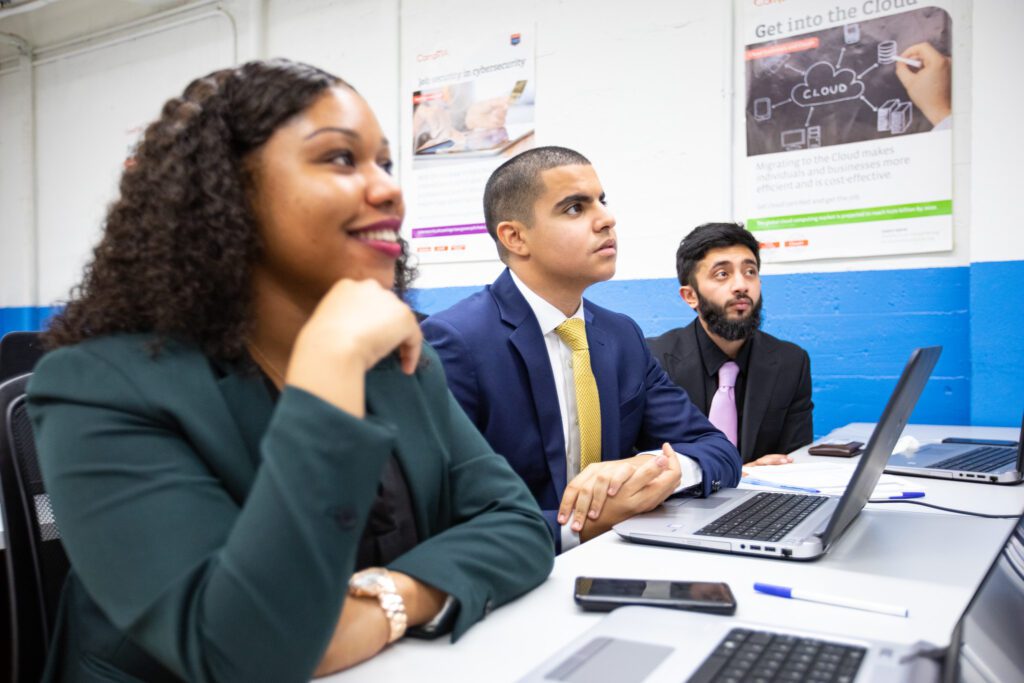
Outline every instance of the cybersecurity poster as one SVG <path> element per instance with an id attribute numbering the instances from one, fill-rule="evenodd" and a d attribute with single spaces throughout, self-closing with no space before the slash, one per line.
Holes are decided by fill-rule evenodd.
<path id="1" fill-rule="evenodd" d="M 859 0 L 826 4 L 810 0 L 794 0 L 746 8 L 743 19 L 745 90 L 743 115 L 745 146 L 738 164 L 737 213 L 761 241 L 763 260 L 772 262 L 944 251 L 952 249 L 952 22 L 946 8 L 913 0 Z"/>
<path id="2" fill-rule="evenodd" d="M 429 33 L 429 38 L 418 37 L 406 48 L 404 120 L 408 122 L 402 142 L 403 177 L 408 209 L 404 231 L 412 252 L 420 263 L 496 260 L 498 252 L 484 225 L 482 199 L 486 180 L 498 165 L 534 144 L 535 79 L 532 26 L 503 26 L 488 32 L 459 33 L 448 29 Z"/>

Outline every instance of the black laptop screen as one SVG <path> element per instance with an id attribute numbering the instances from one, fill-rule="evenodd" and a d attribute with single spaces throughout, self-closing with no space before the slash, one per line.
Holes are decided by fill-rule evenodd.
<path id="1" fill-rule="evenodd" d="M 911 355 L 879 420 L 846 490 L 839 503 L 822 537 L 823 547 L 827 549 L 833 540 L 839 537 L 862 510 L 877 483 L 898 439 L 902 433 L 940 355 L 942 346 L 918 348 Z"/>
<path id="2" fill-rule="evenodd" d="M 1021 634 L 1024 627 L 1024 521 L 1020 521 L 1015 527 L 987 573 L 954 630 L 943 668 L 943 682 L 980 681 L 995 683 L 1024 680 L 1024 650 L 1021 646 Z"/>

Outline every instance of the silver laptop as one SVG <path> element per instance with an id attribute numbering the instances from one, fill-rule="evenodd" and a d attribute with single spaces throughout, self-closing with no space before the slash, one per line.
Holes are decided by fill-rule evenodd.
<path id="1" fill-rule="evenodd" d="M 1022 415 L 1022 426 L 1016 447 L 1004 445 L 957 443 L 927 444 L 910 453 L 892 454 L 884 471 L 896 474 L 994 484 L 1018 484 L 1024 481 L 1024 418 Z"/>
<path id="2" fill-rule="evenodd" d="M 895 444 L 902 432 L 941 352 L 941 346 L 916 349 L 911 355 L 842 497 L 727 489 L 706 498 L 681 498 L 668 500 L 655 510 L 626 520 L 612 527 L 621 537 L 634 542 L 796 560 L 812 560 L 821 557 L 860 513 L 879 479 Z"/>
<path id="3" fill-rule="evenodd" d="M 653 683 L 687 681 L 691 683 L 723 680 L 848 681 L 852 683 L 878 682 L 969 681 L 992 683 L 1024 680 L 1024 651 L 1019 642 L 1024 602 L 1024 522 L 1016 525 L 952 632 L 948 648 L 925 643 L 905 644 L 778 627 L 700 613 L 649 607 L 620 607 L 524 677 L 522 682 Z"/>

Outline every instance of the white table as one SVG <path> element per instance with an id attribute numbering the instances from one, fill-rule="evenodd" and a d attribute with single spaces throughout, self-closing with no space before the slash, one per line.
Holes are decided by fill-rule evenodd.
<path id="1" fill-rule="evenodd" d="M 992 520 L 938 512 L 911 505 L 869 505 L 827 555 L 817 562 L 803 563 L 631 544 L 609 533 L 558 557 L 548 581 L 520 599 L 495 611 L 452 646 L 446 638 L 435 641 L 404 640 L 368 662 L 320 681 L 500 681 L 517 679 L 597 622 L 604 615 L 582 612 L 573 604 L 573 581 L 580 575 L 659 579 L 727 581 L 738 600 L 737 618 L 841 634 L 911 643 L 924 639 L 939 645 L 948 644 L 950 633 L 1014 522 L 1010 520 Z M 927 502 L 981 512 L 1010 514 L 1024 510 L 1024 485 L 1009 487 L 906 477 L 911 489 L 925 488 Z M 756 594 L 751 587 L 755 580 L 859 597 L 909 607 L 908 619 Z M 1018 439 L 1018 429 L 911 425 L 904 432 L 924 442 L 952 434 L 985 438 Z M 834 431 L 829 437 L 867 441 L 873 424 L 855 423 Z M 801 449 L 792 455 L 798 461 L 820 461 Z"/>

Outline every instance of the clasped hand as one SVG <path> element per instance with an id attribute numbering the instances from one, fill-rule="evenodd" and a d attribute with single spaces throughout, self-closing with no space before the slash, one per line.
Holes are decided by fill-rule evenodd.
<path id="1" fill-rule="evenodd" d="M 637 514 L 653 509 L 673 493 L 680 483 L 681 474 L 678 456 L 669 444 L 664 443 L 660 454 L 643 454 L 615 461 L 602 462 L 589 465 L 567 485 L 558 512 L 558 522 L 563 525 L 571 519 L 571 529 L 579 533 L 582 542 L 609 530 L 615 524 Z"/>

